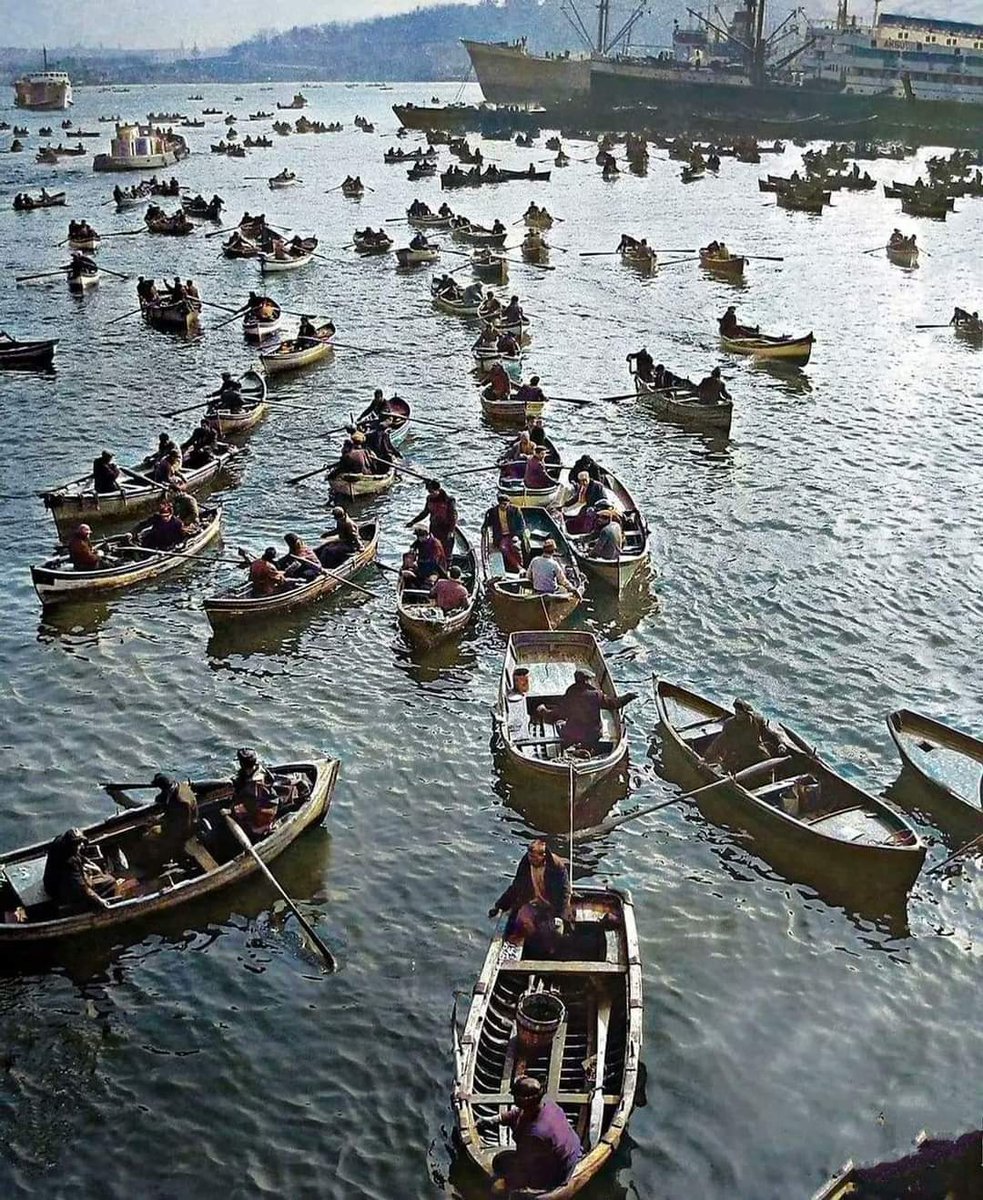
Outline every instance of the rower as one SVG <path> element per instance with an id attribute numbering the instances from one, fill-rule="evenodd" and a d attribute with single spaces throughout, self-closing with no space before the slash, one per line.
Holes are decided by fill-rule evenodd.
<path id="1" fill-rule="evenodd" d="M 715 367 L 712 372 L 699 383 L 696 390 L 696 396 L 699 403 L 712 406 L 731 399 L 722 380 L 720 367 Z"/>
<path id="2" fill-rule="evenodd" d="M 226 371 L 221 373 L 221 384 L 217 390 L 206 397 L 209 401 L 217 400 L 216 404 L 209 404 L 209 409 L 225 408 L 234 413 L 240 412 L 244 404 L 240 380 L 234 378 L 230 372 Z"/>
<path id="3" fill-rule="evenodd" d="M 372 464 L 364 448 L 365 434 L 357 430 L 343 443 L 342 452 L 338 462 L 328 473 L 328 479 L 334 479 L 344 475 L 366 475 L 374 473 Z"/>
<path id="4" fill-rule="evenodd" d="M 507 356 L 517 356 L 520 351 L 519 343 L 511 331 L 505 330 L 499 337 L 497 341 L 497 348 L 500 353 Z"/>
<path id="5" fill-rule="evenodd" d="M 545 444 L 547 439 L 544 424 L 544 419 L 540 416 L 536 416 L 532 420 L 529 430 L 529 439 L 536 445 L 541 445 Z"/>
<path id="6" fill-rule="evenodd" d="M 267 547 L 259 559 L 249 561 L 249 578 L 253 597 L 260 598 L 273 595 L 287 582 L 286 575 L 277 567 L 278 553 L 275 547 Z"/>
<path id="7" fill-rule="evenodd" d="M 629 692 L 622 696 L 606 696 L 598 686 L 592 674 L 583 668 L 574 671 L 574 681 L 567 689 L 554 710 L 541 705 L 536 712 L 536 716 L 556 724 L 562 748 L 582 747 L 592 754 L 598 754 L 603 736 L 602 711 L 618 711 L 637 698 L 637 693 Z"/>
<path id="8" fill-rule="evenodd" d="M 142 536 L 141 543 L 144 547 L 163 551 L 170 550 L 184 541 L 187 535 L 184 525 L 175 513 L 170 501 L 166 499 L 161 502 L 159 510 L 152 519 L 150 527 Z"/>
<path id="9" fill-rule="evenodd" d="M 523 483 L 525 488 L 539 490 L 551 489 L 556 487 L 557 481 L 549 475 L 546 466 L 546 457 L 548 452 L 546 446 L 539 446 L 534 449 L 533 455 L 526 460 L 523 476 Z"/>
<path id="10" fill-rule="evenodd" d="M 502 401 L 509 398 L 513 386 L 512 381 L 501 362 L 496 362 L 491 365 L 488 374 L 488 383 L 483 393 L 486 399 L 493 401 Z"/>
<path id="11" fill-rule="evenodd" d="M 245 828 L 251 839 L 255 840 L 269 833 L 278 814 L 279 802 L 275 786 L 275 777 L 268 769 L 262 766 L 255 751 L 249 748 L 242 748 L 237 751 L 238 769 L 232 781 L 233 818 Z M 271 553 L 276 557 L 276 549 L 270 548 L 264 555 Z"/>
<path id="12" fill-rule="evenodd" d="M 512 325 L 519 324 L 520 326 L 525 323 L 524 313 L 519 303 L 519 299 L 517 295 L 513 295 L 510 299 L 508 304 L 501 314 L 501 323 L 504 325 Z"/>
<path id="13" fill-rule="evenodd" d="M 286 575 L 300 578 L 306 580 L 311 580 L 319 576 L 322 570 L 321 562 L 314 550 L 309 547 L 300 536 L 294 533 L 287 533 L 284 537 L 290 557 L 295 560 L 285 570 Z"/>
<path id="14" fill-rule="evenodd" d="M 119 480 L 121 473 L 120 469 L 115 463 L 113 453 L 105 449 L 93 462 L 93 474 L 94 490 L 99 494 L 105 494 L 114 492 L 120 488 Z"/>
<path id="15" fill-rule="evenodd" d="M 182 443 L 180 448 L 183 456 L 183 463 L 190 469 L 197 469 L 213 461 L 220 444 L 215 430 L 206 416 L 199 423 L 186 441 Z"/>
<path id="16" fill-rule="evenodd" d="M 411 249 L 419 251 L 431 249 L 431 245 L 425 235 L 421 232 L 417 232 L 411 240 L 409 244 Z"/>
<path id="17" fill-rule="evenodd" d="M 167 484 L 180 477 L 180 471 L 182 463 L 181 451 L 176 447 L 167 452 L 164 456 L 159 459 L 153 470 L 152 477 L 154 481 L 158 483 Z"/>
<path id="18" fill-rule="evenodd" d="M 402 579 L 405 586 L 429 591 L 431 586 L 430 581 L 433 577 L 441 577 L 447 574 L 447 561 L 443 546 L 438 539 L 430 533 L 427 526 L 421 523 L 414 528 L 415 539 L 410 549 L 403 557 Z"/>
<path id="19" fill-rule="evenodd" d="M 468 605 L 470 597 L 468 590 L 461 581 L 462 572 L 459 566 L 451 566 L 447 578 L 438 578 L 431 592 L 431 598 L 445 616 Z"/>
<path id="20" fill-rule="evenodd" d="M 196 498 L 186 490 L 186 485 L 180 480 L 171 484 L 168 490 L 168 497 L 172 505 L 174 514 L 182 524 L 186 533 L 200 524 L 200 509 Z"/>
<path id="21" fill-rule="evenodd" d="M 348 558 L 364 549 L 358 526 L 342 506 L 336 505 L 332 510 L 335 526 L 334 530 L 326 531 L 321 535 L 323 539 L 331 539 L 322 542 L 316 549 L 316 555 L 325 568 L 337 567 Z"/>
<path id="22" fill-rule="evenodd" d="M 534 556 L 525 571 L 526 577 L 532 584 L 534 592 L 539 595 L 565 595 L 576 594 L 578 589 L 567 575 L 562 564 L 556 556 L 557 546 L 553 538 L 549 537 L 544 541 L 541 554 Z"/>
<path id="23" fill-rule="evenodd" d="M 626 355 L 628 363 L 628 370 L 634 375 L 648 383 L 652 382 L 652 369 L 654 361 L 646 346 L 644 346 L 633 354 Z"/>
<path id="24" fill-rule="evenodd" d="M 115 878 L 86 861 L 87 840 L 81 829 L 73 828 L 53 840 L 47 851 L 43 875 L 44 890 L 58 906 L 76 910 L 81 909 L 100 910 L 109 907 L 105 897 L 117 894 Z"/>
<path id="25" fill-rule="evenodd" d="M 565 862 L 549 850 L 544 839 L 536 838 L 530 844 L 518 866 L 511 884 L 488 911 L 489 918 L 495 918 L 500 913 L 509 913 L 504 935 L 506 942 L 513 944 L 536 943 L 537 957 L 549 957 L 555 949 L 557 940 L 571 914 L 571 891 L 570 878 Z M 528 945 L 531 953 L 534 946 Z"/>
<path id="26" fill-rule="evenodd" d="M 298 340 L 305 340 L 316 341 L 318 336 L 318 330 L 310 316 L 306 315 L 302 315 L 298 335 Z"/>
<path id="27" fill-rule="evenodd" d="M 76 527 L 67 544 L 67 554 L 75 570 L 84 571 L 98 570 L 103 564 L 103 555 L 91 543 L 91 526 L 83 523 Z"/>
<path id="28" fill-rule="evenodd" d="M 130 848 L 133 859 L 143 870 L 156 872 L 181 855 L 187 841 L 197 835 L 198 807 L 196 796 L 189 783 L 182 783 L 171 777 L 159 772 L 152 778 L 151 785 L 159 791 L 153 802 L 161 811 L 159 820 L 141 833 L 138 843 Z"/>
<path id="29" fill-rule="evenodd" d="M 365 446 L 375 470 L 379 474 L 379 469 L 384 468 L 383 474 L 392 467 L 396 460 L 402 459 L 402 455 L 391 441 L 392 418 L 388 416 L 383 416 L 369 429 L 366 435 Z"/>

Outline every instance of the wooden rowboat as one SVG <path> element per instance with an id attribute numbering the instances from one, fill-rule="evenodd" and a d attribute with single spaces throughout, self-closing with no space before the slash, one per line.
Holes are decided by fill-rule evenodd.
<path id="1" fill-rule="evenodd" d="M 82 521 L 93 523 L 130 520 L 151 514 L 157 508 L 162 492 L 162 486 L 128 478 L 122 480 L 118 489 L 110 493 L 94 492 L 92 475 L 72 483 L 58 486 L 38 493 L 59 526 L 70 526 Z M 205 488 L 243 452 L 238 447 L 228 446 L 217 453 L 212 461 L 198 468 L 182 470 L 186 491 L 197 493 Z M 152 470 L 153 462 L 148 457 L 131 470 L 140 474 Z"/>
<path id="2" fill-rule="evenodd" d="M 815 1193 L 812 1200 L 908 1200 L 915 1197 L 944 1197 L 948 1200 L 970 1200 L 983 1194 L 983 1130 L 977 1129 L 958 1137 L 929 1137 L 923 1130 L 916 1138 L 916 1151 L 901 1158 L 866 1166 L 849 1162 L 839 1174 Z"/>
<path id="3" fill-rule="evenodd" d="M 747 259 L 742 256 L 731 256 L 723 257 L 712 255 L 702 248 L 699 253 L 700 264 L 703 268 L 716 274 L 730 278 L 739 278 L 743 276 Z"/>
<path id="4" fill-rule="evenodd" d="M 279 258 L 274 254 L 269 254 L 261 252 L 258 256 L 262 273 L 280 273 L 297 270 L 309 264 L 313 259 L 315 253 L 311 252 L 291 253 L 285 258 Z"/>
<path id="5" fill-rule="evenodd" d="M 494 934 L 472 997 L 463 1036 L 453 1020 L 455 1082 L 452 1100 L 457 1131 L 466 1157 L 491 1179 L 495 1155 L 512 1145 L 504 1127 L 478 1129 L 478 1121 L 499 1116 L 512 1103 L 511 1084 L 521 1074 L 533 1075 L 544 1085 L 547 1097 L 558 1103 L 582 1141 L 584 1153 L 567 1180 L 547 1192 L 535 1192 L 539 1200 L 570 1200 L 594 1178 L 618 1148 L 631 1116 L 638 1086 L 643 1022 L 642 968 L 633 905 L 629 892 L 600 888 L 578 888 L 571 900 L 572 923 L 555 956 L 547 960 L 531 958 L 525 945 L 506 941 L 504 918 Z M 530 1037 L 528 1016 L 543 1007 L 555 1013 L 556 1027 L 554 1037 Z M 530 999 L 537 993 L 548 1000 Z"/>
<path id="6" fill-rule="evenodd" d="M 800 193 L 789 191 L 779 191 L 776 197 L 777 206 L 787 210 L 803 212 L 821 216 L 825 202 L 822 194 L 806 193 Z"/>
<path id="7" fill-rule="evenodd" d="M 887 720 L 889 731 L 905 764 L 924 786 L 925 806 L 943 829 L 956 833 L 961 839 L 969 840 L 983 833 L 983 740 L 961 732 L 937 720 L 906 709 L 891 713 Z"/>
<path id="8" fill-rule="evenodd" d="M 423 249 L 418 249 L 411 247 L 401 247 L 396 252 L 398 267 L 406 269 L 413 268 L 438 261 L 440 252 L 438 247 L 432 245 Z"/>
<path id="9" fill-rule="evenodd" d="M 120 854 L 139 841 L 141 834 L 160 821 L 161 809 L 153 804 L 132 809 L 84 829 L 92 857 L 105 869 L 117 864 L 114 874 L 124 883 L 124 895 L 109 900 L 106 909 L 75 911 L 59 909 L 44 889 L 43 876 L 49 840 L 0 855 L 0 910 L 18 915 L 0 923 L 0 945 L 9 951 L 24 950 L 123 926 L 189 903 L 251 877 L 258 869 L 252 856 L 241 847 L 228 828 L 222 814 L 230 808 L 231 784 L 209 780 L 189 783 L 198 801 L 198 832 L 187 842 L 174 864 L 167 864 L 164 873 L 145 873 L 121 866 Z M 285 784 L 302 782 L 303 795 L 278 815 L 270 831 L 255 842 L 255 849 L 264 862 L 271 863 L 302 833 L 322 822 L 329 808 L 339 766 L 336 759 L 315 759 L 270 767 Z"/>
<path id="10" fill-rule="evenodd" d="M 742 337 L 733 337 L 721 336 L 721 342 L 724 349 L 733 354 L 748 355 L 758 359 L 773 360 L 803 366 L 810 360 L 815 335 L 811 332 L 803 337 L 777 337 L 765 335 Z"/>
<path id="11" fill-rule="evenodd" d="M 323 359 L 333 352 L 332 340 L 335 333 L 335 327 L 330 321 L 320 326 L 314 339 L 294 339 L 281 342 L 276 348 L 266 352 L 260 352 L 259 357 L 264 370 L 268 374 L 283 373 L 311 365 Z"/>
<path id="12" fill-rule="evenodd" d="M 55 350 L 58 344 L 58 339 L 35 341 L 19 341 L 0 331 L 0 369 L 41 369 L 50 368 L 53 362 Z"/>
<path id="13" fill-rule="evenodd" d="M 265 319 L 259 316 L 257 309 L 248 309 L 243 318 L 243 334 L 247 339 L 261 341 L 277 332 L 280 326 L 282 318 L 282 311 L 280 305 L 266 297 L 261 297 L 260 301 L 267 301 L 272 306 L 273 314 Z"/>
<path id="14" fill-rule="evenodd" d="M 760 765 L 760 778 L 745 784 L 728 777 L 739 765 L 733 761 L 722 767 L 705 756 L 733 712 L 684 688 L 660 680 L 656 689 L 660 727 L 667 745 L 674 749 L 701 783 L 719 783 L 712 796 L 726 810 L 726 821 L 760 836 L 763 855 L 791 855 L 797 877 L 815 879 L 838 877 L 846 885 L 881 897 L 906 893 L 919 873 L 927 851 L 924 844 L 900 814 L 883 801 L 857 787 L 830 767 L 797 735 L 783 725 L 779 731 L 765 726 L 775 757 L 761 747 L 760 758 L 743 765 Z"/>
<path id="15" fill-rule="evenodd" d="M 454 316 L 470 319 L 478 316 L 481 301 L 469 302 L 453 299 L 445 295 L 432 291 L 432 302 L 441 311 Z"/>
<path id="16" fill-rule="evenodd" d="M 76 274 L 69 272 L 67 276 L 67 285 L 70 292 L 80 294 L 91 288 L 98 286 L 101 278 L 101 273 L 98 268 L 93 269 L 85 269 Z"/>
<path id="17" fill-rule="evenodd" d="M 43 606 L 48 607 L 68 601 L 96 598 L 175 570 L 187 564 L 187 557 L 198 553 L 219 535 L 222 512 L 221 508 L 201 509 L 199 527 L 173 549 L 175 553 L 168 557 L 164 553 L 142 551 L 140 547 L 141 536 L 149 527 L 149 521 L 140 525 L 124 539 L 118 538 L 103 539 L 93 544 L 95 548 L 104 552 L 114 560 L 112 565 L 93 570 L 76 570 L 65 552 L 31 568 L 32 582 Z"/>
<path id="18" fill-rule="evenodd" d="M 359 532 L 364 547 L 311 579 L 297 582 L 267 596 L 255 596 L 249 583 L 239 585 L 221 594 L 205 599 L 203 607 L 214 631 L 247 621 L 266 621 L 320 601 L 344 585 L 340 581 L 354 576 L 376 557 L 378 538 L 378 524 L 373 521 L 360 524 Z M 338 544 L 337 536 L 319 541 L 315 550 L 319 558 L 323 557 L 334 563 Z M 276 564 L 282 569 L 290 566 L 293 560 L 287 554 Z"/>
<path id="19" fill-rule="evenodd" d="M 561 459 L 555 444 L 547 437 L 543 443 L 547 450 L 544 465 L 555 479 L 554 486 L 547 488 L 530 488 L 525 485 L 524 476 L 526 458 L 502 462 L 498 478 L 498 492 L 508 494 L 512 503 L 520 508 L 535 507 L 553 507 L 555 501 L 566 494 L 567 490 L 561 479 Z"/>
<path id="20" fill-rule="evenodd" d="M 894 264 L 907 268 L 912 268 L 918 265 L 919 253 L 917 244 L 913 244 L 911 240 L 907 239 L 902 242 L 893 244 L 889 241 L 886 247 L 887 258 Z"/>
<path id="21" fill-rule="evenodd" d="M 31 211 L 38 209 L 66 206 L 66 196 L 65 192 L 50 193 L 34 195 L 26 194 L 15 196 L 13 203 L 14 211 Z"/>
<path id="22" fill-rule="evenodd" d="M 356 253 L 362 256 L 371 256 L 387 254 L 392 249 L 393 240 L 385 234 L 371 239 L 367 239 L 356 232 L 353 236 L 353 242 Z"/>
<path id="23" fill-rule="evenodd" d="M 485 282 L 503 286 L 508 282 L 508 260 L 502 256 L 494 254 L 486 248 L 478 248 L 472 254 L 471 263 L 472 271 L 477 278 Z"/>
<path id="24" fill-rule="evenodd" d="M 453 218 L 453 214 L 443 215 L 430 213 L 432 214 L 426 215 L 407 216 L 407 223 L 412 227 L 420 229 L 449 229 Z"/>
<path id="25" fill-rule="evenodd" d="M 578 564 L 587 574 L 621 593 L 639 568 L 649 557 L 649 529 L 644 517 L 628 489 L 615 474 L 602 468 L 600 478 L 608 505 L 622 516 L 623 543 L 617 560 L 601 558 L 593 551 L 596 535 L 573 533 L 569 527 L 570 519 L 580 511 L 569 506 L 563 510 L 565 533 Z M 570 479 L 570 487 L 574 488 L 574 481 Z"/>
<path id="26" fill-rule="evenodd" d="M 158 299 L 151 301 L 141 300 L 141 312 L 147 323 L 155 328 L 170 332 L 192 333 L 197 330 L 200 324 L 201 303 L 188 299 L 172 302 Z"/>
<path id="27" fill-rule="evenodd" d="M 545 401 L 523 401 L 512 398 L 498 399 L 490 395 L 488 389 L 483 389 L 480 398 L 482 411 L 489 420 L 496 423 L 525 424 L 530 418 L 542 415 L 545 405 Z"/>
<path id="28" fill-rule="evenodd" d="M 243 406 L 238 412 L 222 406 L 219 399 L 209 410 L 203 420 L 220 438 L 245 434 L 253 429 L 266 414 L 268 410 L 266 381 L 261 374 L 253 370 L 248 370 L 239 378 L 242 385 Z"/>
<path id="29" fill-rule="evenodd" d="M 620 251 L 621 263 L 645 274 L 652 274 L 658 269 L 657 253 L 650 248 L 637 246 Z"/>
<path id="30" fill-rule="evenodd" d="M 547 510 L 538 507 L 522 510 L 530 542 L 525 557 L 526 564 L 539 553 L 546 538 L 552 538 L 557 544 L 556 556 L 576 590 L 550 594 L 536 593 L 525 576 L 507 572 L 500 551 L 492 545 L 488 528 L 482 529 L 481 558 L 487 593 L 500 626 L 505 630 L 554 630 L 575 613 L 583 598 L 584 588 L 576 568 L 572 552 L 564 534 Z"/>
<path id="31" fill-rule="evenodd" d="M 396 479 L 397 472 L 395 467 L 391 467 L 387 470 L 379 473 L 351 474 L 343 474 L 330 479 L 332 495 L 337 499 L 362 499 L 380 494 L 392 487 Z"/>
<path id="32" fill-rule="evenodd" d="M 397 582 L 397 615 L 400 626 L 414 646 L 426 650 L 448 640 L 463 630 L 473 618 L 479 592 L 476 553 L 462 530 L 458 527 L 455 531 L 452 557 L 449 565 L 461 568 L 461 581 L 468 591 L 469 599 L 465 606 L 449 614 L 443 613 L 428 597 L 405 588 L 401 576 Z"/>
<path id="33" fill-rule="evenodd" d="M 713 404 L 707 404 L 699 401 L 694 391 L 684 388 L 658 389 L 654 384 L 642 379 L 636 374 L 634 378 L 637 394 L 651 400 L 658 413 L 668 419 L 684 424 L 729 432 L 731 425 L 733 409 L 732 402 L 724 400 Z"/>
<path id="34" fill-rule="evenodd" d="M 585 670 L 593 675 L 601 692 L 611 700 L 618 694 L 598 643 L 591 633 L 560 631 L 533 632 L 521 631 L 509 635 L 493 717 L 498 738 L 511 771 L 517 781 L 563 795 L 568 802 L 571 785 L 575 803 L 615 773 L 624 773 L 629 753 L 625 723 L 620 710 L 601 710 L 602 738 L 595 754 L 579 747 L 572 752 L 563 750 L 559 728 L 552 722 L 539 719 L 539 706 L 554 708 L 574 680 L 575 670 Z M 519 666 L 529 671 L 529 690 L 520 694 L 513 687 L 514 672 Z"/>

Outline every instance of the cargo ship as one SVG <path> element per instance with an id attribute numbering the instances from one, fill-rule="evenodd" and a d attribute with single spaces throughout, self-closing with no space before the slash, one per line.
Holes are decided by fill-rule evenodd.
<path id="1" fill-rule="evenodd" d="M 820 127 L 870 123 L 870 133 L 898 130 L 954 132 L 983 128 L 977 106 L 983 104 L 983 25 L 886 13 L 876 14 L 872 25 L 863 25 L 848 13 L 848 0 L 839 0 L 836 21 L 801 25 L 793 12 L 766 34 L 766 0 L 744 0 L 726 27 L 691 11 L 698 25 L 687 29 L 675 27 L 672 50 L 644 57 L 631 54 L 628 37 L 599 35 L 587 60 L 528 55 L 524 43 L 500 48 L 492 56 L 486 43 L 465 43 L 486 98 L 502 104 L 571 104 L 598 114 L 644 107 L 672 121 L 737 121 L 809 125 L 814 136 Z M 560 65 L 584 61 L 589 81 L 585 92 L 581 73 L 563 97 L 556 94 L 564 75 L 557 69 L 548 74 L 548 88 L 538 84 L 543 63 Z M 609 0 L 600 0 L 599 29 L 607 29 Z M 619 38 L 624 46 L 613 54 Z"/>
<path id="2" fill-rule="evenodd" d="M 17 108 L 41 111 L 65 110 L 73 103 L 71 79 L 65 71 L 48 70 L 46 50 L 43 50 L 44 67 L 41 71 L 28 73 L 15 81 L 13 85 L 15 94 L 14 103 Z"/>
<path id="3" fill-rule="evenodd" d="M 529 52 L 524 38 L 512 43 L 485 43 L 462 39 L 470 58 L 484 96 L 490 103 L 527 105 L 560 102 L 577 95 L 586 96 L 589 90 L 591 61 L 588 57 L 571 55 L 569 51 L 554 55 L 536 55 Z"/>

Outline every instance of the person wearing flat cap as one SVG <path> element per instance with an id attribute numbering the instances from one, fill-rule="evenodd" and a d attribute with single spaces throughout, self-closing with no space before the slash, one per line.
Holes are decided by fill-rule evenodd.
<path id="1" fill-rule="evenodd" d="M 504 1125 L 511 1128 L 516 1149 L 503 1151 L 496 1155 L 492 1164 L 493 1174 L 492 1195 L 501 1196 L 552 1191 L 566 1182 L 583 1155 L 581 1142 L 562 1109 L 555 1101 L 547 1097 L 540 1081 L 529 1075 L 519 1075 L 511 1086 L 515 1106 L 498 1116 L 482 1119 L 478 1127 Z"/>
<path id="2" fill-rule="evenodd" d="M 585 669 L 577 669 L 574 673 L 574 681 L 567 689 L 555 708 L 539 707 L 536 715 L 557 725 L 562 749 L 577 747 L 588 750 L 592 754 L 598 754 L 603 734 L 601 711 L 618 711 L 638 696 L 630 691 L 623 696 L 608 696 L 599 688 L 593 675 Z"/>

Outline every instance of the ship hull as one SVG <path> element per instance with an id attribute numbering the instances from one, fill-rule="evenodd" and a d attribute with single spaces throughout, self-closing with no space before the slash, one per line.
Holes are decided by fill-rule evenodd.
<path id="1" fill-rule="evenodd" d="M 73 103 L 71 83 L 33 83 L 28 80 L 19 80 L 14 86 L 15 93 L 14 104 L 16 108 L 33 111 L 61 111 L 66 109 Z"/>
<path id="2" fill-rule="evenodd" d="M 772 127 L 776 133 L 794 133 L 797 128 L 814 136 L 855 125 L 872 135 L 904 137 L 933 134 L 958 139 L 964 144 L 983 144 L 981 106 L 957 101 L 919 101 L 888 95 L 864 95 L 809 87 L 775 86 L 754 87 L 741 75 L 725 81 L 705 71 L 680 71 L 639 63 L 611 60 L 591 63 L 590 105 L 601 112 L 642 105 L 657 109 L 671 120 L 717 121 L 747 128 L 759 124 Z"/>
<path id="3" fill-rule="evenodd" d="M 495 104 L 544 104 L 586 95 L 590 86 L 591 61 L 585 58 L 544 57 L 532 55 L 519 47 L 463 40 L 485 99 Z"/>

